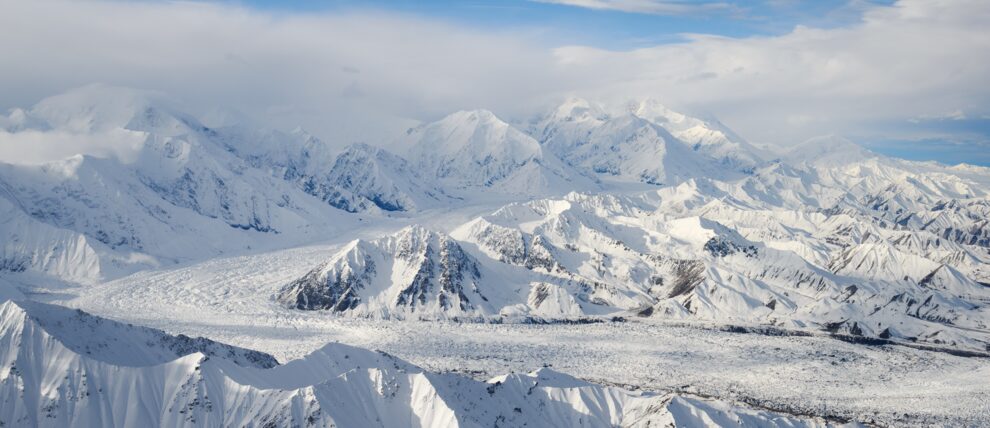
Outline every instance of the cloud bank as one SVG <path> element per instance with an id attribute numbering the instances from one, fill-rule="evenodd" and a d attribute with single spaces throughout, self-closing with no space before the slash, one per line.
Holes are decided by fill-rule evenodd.
<path id="1" fill-rule="evenodd" d="M 224 4 L 37 0 L 28 2 L 4 1 L 0 22 L 0 94 L 0 108 L 27 106 L 48 95 L 93 82 L 160 90 L 198 109 L 225 104 L 283 128 L 300 125 L 333 142 L 343 144 L 355 141 L 380 142 L 413 120 L 432 120 L 457 109 L 488 108 L 507 118 L 520 118 L 573 94 L 612 103 L 650 95 L 675 108 L 713 114 L 753 142 L 788 144 L 821 134 L 839 134 L 862 140 L 873 138 L 916 140 L 941 138 L 985 142 L 987 136 L 971 130 L 951 132 L 913 125 L 952 112 L 955 117 L 982 118 L 990 116 L 990 34 L 984 27 L 990 20 L 990 3 L 982 0 L 901 0 L 892 6 L 869 7 L 860 22 L 842 28 L 822 29 L 799 27 L 781 36 L 736 38 L 688 34 L 683 42 L 627 51 L 606 50 L 590 46 L 549 46 L 548 29 L 507 26 L 501 29 L 474 29 L 444 21 L 379 11 L 308 13 L 269 12 Z M 618 7 L 678 5 L 682 2 L 596 1 L 583 2 Z"/>

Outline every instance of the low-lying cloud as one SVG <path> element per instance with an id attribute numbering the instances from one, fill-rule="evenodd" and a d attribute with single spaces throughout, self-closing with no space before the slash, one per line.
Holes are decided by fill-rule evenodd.
<path id="1" fill-rule="evenodd" d="M 11 163 L 24 164 L 39 164 L 55 160 L 65 159 L 78 154 L 83 154 L 103 158 L 115 158 L 126 163 L 135 160 L 147 136 L 143 133 L 118 128 L 104 131 L 79 133 L 59 130 L 22 130 L 18 132 L 8 132 L 0 129 L 0 160 Z"/>

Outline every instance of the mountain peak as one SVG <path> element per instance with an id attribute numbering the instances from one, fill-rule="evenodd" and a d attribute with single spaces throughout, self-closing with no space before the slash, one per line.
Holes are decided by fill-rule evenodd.
<path id="1" fill-rule="evenodd" d="M 497 124 L 507 124 L 499 118 L 492 111 L 485 109 L 474 109 L 472 110 L 461 110 L 451 114 L 441 119 L 441 122 L 455 123 L 488 124 L 492 123 Z"/>
<path id="2" fill-rule="evenodd" d="M 92 84 L 70 90 L 64 93 L 46 98 L 35 105 L 29 112 L 31 116 L 46 123 L 53 128 L 57 128 L 83 132 L 121 128 L 139 131 L 154 131 L 160 134 L 174 135 L 184 132 L 192 123 L 199 127 L 198 121 L 180 112 L 174 107 L 174 103 L 161 93 L 105 84 Z"/>
<path id="3" fill-rule="evenodd" d="M 546 120 L 555 121 L 575 122 L 584 121 L 601 121 L 606 120 L 609 116 L 603 107 L 597 104 L 582 98 L 570 97 L 560 104 L 551 112 Z"/>
<path id="4" fill-rule="evenodd" d="M 650 97 L 630 102 L 627 111 L 632 114 L 663 126 L 681 124 L 687 120 L 692 119 L 685 115 L 674 111 L 668 108 L 656 99 Z M 700 122 L 695 119 L 694 121 Z"/>
<path id="5" fill-rule="evenodd" d="M 418 224 L 413 224 L 403 227 L 396 235 L 404 236 L 408 236 L 427 237 L 440 234 Z"/>
<path id="6" fill-rule="evenodd" d="M 406 145 L 410 159 L 424 175 L 454 182 L 456 187 L 473 186 L 490 186 L 511 176 L 522 167 L 544 158 L 540 145 L 536 140 L 485 110 L 473 110 L 454 113 L 436 122 L 426 124 L 412 130 L 406 137 Z"/>
<path id="7" fill-rule="evenodd" d="M 880 156 L 849 139 L 833 134 L 810 138 L 787 151 L 785 155 L 785 160 L 792 164 L 805 163 L 822 166 L 834 166 L 856 162 L 871 158 L 876 158 Z"/>
<path id="8" fill-rule="evenodd" d="M 507 140 L 524 140 L 529 137 L 498 117 L 492 111 L 481 109 L 476 110 L 463 110 L 448 115 L 437 121 L 423 125 L 412 130 L 411 134 L 431 135 L 440 140 L 433 145 L 435 150 L 445 146 L 450 149 L 460 149 L 465 144 L 476 142 L 480 139 L 489 139 L 489 141 L 480 141 L 487 143 L 495 143 Z"/>
<path id="9" fill-rule="evenodd" d="M 478 288 L 482 278 L 479 263 L 449 236 L 418 226 L 408 226 L 394 233 L 372 241 L 358 241 L 347 245 L 326 262 L 318 266 L 302 277 L 286 285 L 276 296 L 277 301 L 290 308 L 331 310 L 340 313 L 405 317 L 413 314 L 440 317 L 469 314 L 479 315 L 489 312 L 488 301 Z"/>

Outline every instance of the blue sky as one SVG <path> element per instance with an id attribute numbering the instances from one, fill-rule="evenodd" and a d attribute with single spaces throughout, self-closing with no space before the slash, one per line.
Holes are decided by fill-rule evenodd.
<path id="1" fill-rule="evenodd" d="M 575 95 L 617 107 L 648 96 L 687 114 L 714 116 L 753 143 L 786 146 L 826 134 L 842 136 L 884 153 L 910 158 L 990 165 L 990 38 L 985 27 L 990 20 L 990 0 L 710 0 L 465 0 L 366 0 L 203 0 L 199 1 L 38 0 L 8 3 L 0 17 L 0 51 L 6 54 L 0 71 L 0 109 L 29 106 L 42 98 L 94 82 L 162 91 L 194 107 L 207 109 L 220 101 L 281 128 L 303 127 L 334 143 L 379 142 L 411 123 L 434 120 L 456 110 L 486 108 L 509 120 L 529 118 Z"/>
<path id="2" fill-rule="evenodd" d="M 416 15 L 446 20 L 468 26 L 498 30 L 518 28 L 539 29 L 546 33 L 540 42 L 552 45 L 567 44 L 582 44 L 611 49 L 631 49 L 681 41 L 684 33 L 712 34 L 729 37 L 766 36 L 783 34 L 800 25 L 828 28 L 840 27 L 859 20 L 866 7 L 892 4 L 893 0 L 819 0 L 687 1 L 659 2 L 683 5 L 689 10 L 669 13 L 642 13 L 611 9 L 600 9 L 548 2 L 524 0 L 478 0 L 456 1 L 432 0 L 302 0 L 298 1 L 238 0 L 227 3 L 277 12 L 326 13 L 362 11 L 380 11 Z"/>

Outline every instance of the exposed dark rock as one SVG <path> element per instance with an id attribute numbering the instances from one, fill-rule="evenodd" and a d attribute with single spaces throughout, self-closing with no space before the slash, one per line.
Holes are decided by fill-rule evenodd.
<path id="1" fill-rule="evenodd" d="M 667 295 L 668 299 L 690 293 L 700 283 L 705 279 L 704 273 L 705 265 L 699 261 L 686 260 L 680 261 L 675 265 L 673 282 L 671 280 L 671 288 Z"/>
<path id="2" fill-rule="evenodd" d="M 399 307 L 415 308 L 427 305 L 431 299 L 435 299 L 441 310 L 456 308 L 463 311 L 474 307 L 468 297 L 469 290 L 477 294 L 485 301 L 477 286 L 481 273 L 477 262 L 464 251 L 457 242 L 444 235 L 417 228 L 408 228 L 394 236 L 373 242 L 359 242 L 346 253 L 340 254 L 329 262 L 311 271 L 301 278 L 286 285 L 275 297 L 279 302 L 291 308 L 307 310 L 330 310 L 334 312 L 344 312 L 355 308 L 362 303 L 362 293 L 378 275 L 390 275 L 379 270 L 371 253 L 380 253 L 385 257 L 415 266 L 416 272 L 406 284 L 394 284 L 399 290 L 393 305 Z"/>
<path id="3" fill-rule="evenodd" d="M 301 278 L 288 284 L 282 289 L 277 297 L 278 301 L 291 308 L 307 310 L 331 310 L 335 312 L 342 312 L 356 307 L 361 301 L 357 291 L 369 284 L 375 272 L 375 263 L 367 255 L 364 260 L 364 270 L 356 272 L 349 267 L 342 269 L 332 269 L 326 272 L 326 266 L 321 266 L 311 271 Z"/>
<path id="4" fill-rule="evenodd" d="M 742 253 L 747 257 L 755 257 L 757 254 L 757 249 L 755 246 L 751 245 L 744 246 L 717 236 L 708 240 L 705 244 L 703 248 L 714 257 L 724 257 L 738 253 Z"/>

